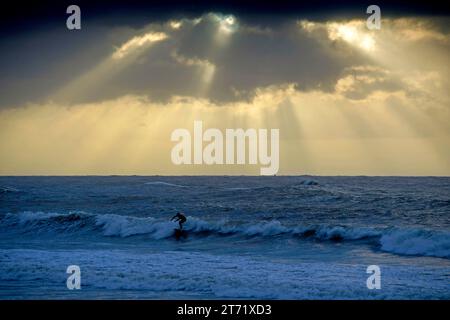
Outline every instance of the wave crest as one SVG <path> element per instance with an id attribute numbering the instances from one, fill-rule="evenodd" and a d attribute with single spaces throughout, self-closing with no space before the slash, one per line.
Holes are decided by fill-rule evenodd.
<path id="1" fill-rule="evenodd" d="M 359 227 L 321 225 L 317 226 L 290 226 L 284 225 L 278 220 L 265 221 L 256 223 L 231 224 L 225 220 L 215 221 L 207 221 L 190 216 L 183 228 L 195 236 L 209 235 L 224 236 L 259 237 L 290 236 L 302 239 L 311 239 L 317 241 L 356 241 L 369 239 L 382 251 L 403 255 L 431 256 L 445 258 L 450 258 L 450 232 L 415 229 L 386 228 L 382 229 Z M 155 240 L 165 239 L 171 237 L 174 229 L 178 227 L 178 223 L 149 217 L 139 217 L 110 214 L 98 215 L 82 212 L 71 212 L 67 214 L 39 212 L 24 212 L 17 214 L 7 214 L 0 218 L 0 225 L 6 232 L 32 232 L 33 234 L 41 232 L 52 233 L 50 232 L 63 233 L 82 231 L 89 232 L 100 232 L 102 236 L 119 237 L 128 237 L 142 235 Z"/>

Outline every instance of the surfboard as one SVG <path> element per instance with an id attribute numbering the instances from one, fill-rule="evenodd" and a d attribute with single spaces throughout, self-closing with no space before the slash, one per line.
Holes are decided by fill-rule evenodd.
<path id="1" fill-rule="evenodd" d="M 185 230 L 175 229 L 174 230 L 174 235 L 177 240 L 181 239 L 182 237 L 183 239 L 187 238 L 187 232 Z"/>

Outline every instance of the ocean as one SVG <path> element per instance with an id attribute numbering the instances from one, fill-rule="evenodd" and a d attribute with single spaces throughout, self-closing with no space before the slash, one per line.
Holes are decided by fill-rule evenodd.
<path id="1" fill-rule="evenodd" d="M 119 176 L 37 177 L 0 177 L 0 299 L 450 299 L 450 177 L 342 177 L 290 176 L 268 177 L 230 176 L 166 177 L 158 176 Z M 69 290 L 66 285 L 69 265 L 76 265 L 80 267 L 81 290 Z M 178 224 L 169 220 L 179 210 L 188 217 L 184 227 L 188 237 L 176 239 L 173 233 Z M 381 289 L 368 289 L 367 280 L 370 274 L 365 271 L 369 265 L 379 265 Z"/>

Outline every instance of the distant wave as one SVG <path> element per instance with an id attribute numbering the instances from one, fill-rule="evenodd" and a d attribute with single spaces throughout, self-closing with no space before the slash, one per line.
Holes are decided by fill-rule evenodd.
<path id="1" fill-rule="evenodd" d="M 415 229 L 388 228 L 382 229 L 355 227 L 322 225 L 316 226 L 286 226 L 276 220 L 260 222 L 255 224 L 231 224 L 224 220 L 211 222 L 189 216 L 184 228 L 194 235 L 199 236 L 203 235 L 257 237 L 270 237 L 282 235 L 295 237 L 301 239 L 310 239 L 318 241 L 349 241 L 368 240 L 382 251 L 403 255 L 431 256 L 445 258 L 450 258 L 450 232 Z M 6 231 L 23 233 L 32 232 L 33 234 L 55 232 L 63 233 L 83 231 L 98 232 L 104 236 L 119 237 L 127 237 L 143 235 L 155 240 L 165 239 L 172 236 L 177 223 L 150 217 L 137 217 L 112 214 L 96 215 L 83 212 L 74 212 L 66 214 L 39 212 L 25 212 L 17 214 L 7 214 L 0 218 L 0 227 Z"/>
<path id="2" fill-rule="evenodd" d="M 148 185 L 156 185 L 163 186 L 176 187 L 180 187 L 185 188 L 189 186 L 175 184 L 161 181 L 155 181 L 153 182 L 147 182 L 143 184 Z"/>
<path id="3" fill-rule="evenodd" d="M 0 186 L 0 194 L 5 193 L 11 193 L 20 192 L 20 190 L 12 187 L 4 186 Z"/>

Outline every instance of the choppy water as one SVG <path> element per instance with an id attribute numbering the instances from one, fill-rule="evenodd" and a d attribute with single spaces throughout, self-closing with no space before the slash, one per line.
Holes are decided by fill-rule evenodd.
<path id="1" fill-rule="evenodd" d="M 450 178 L 415 177 L 113 177 L 0 177 L 0 299 L 31 298 L 201 298 L 374 299 L 450 299 Z M 80 266 L 82 273 L 82 290 L 71 291 L 66 288 L 66 267 L 74 264 Z M 382 271 L 382 289 L 369 291 L 366 286 L 366 267 L 373 264 L 379 265 Z M 168 221 L 180 209 L 189 217 L 185 227 L 189 237 L 178 241 L 172 236 L 176 223 Z"/>

